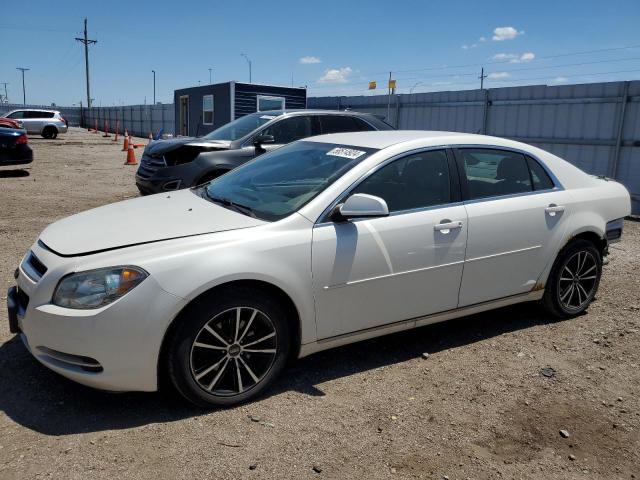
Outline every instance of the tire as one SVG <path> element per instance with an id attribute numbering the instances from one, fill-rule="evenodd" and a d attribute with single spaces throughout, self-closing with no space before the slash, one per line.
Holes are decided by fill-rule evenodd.
<path id="1" fill-rule="evenodd" d="M 282 371 L 288 359 L 291 339 L 284 308 L 276 301 L 262 291 L 245 288 L 236 288 L 219 292 L 190 306 L 169 340 L 166 358 L 166 369 L 169 379 L 180 394 L 195 405 L 202 407 L 229 407 L 251 400 L 265 390 Z"/>
<path id="2" fill-rule="evenodd" d="M 55 127 L 51 126 L 48 126 L 44 128 L 42 133 L 42 137 L 48 139 L 54 139 L 57 137 L 58 131 Z"/>
<path id="3" fill-rule="evenodd" d="M 593 243 L 582 239 L 577 239 L 565 246 L 558 255 L 549 275 L 542 302 L 547 311 L 558 318 L 569 318 L 582 314 L 593 300 L 598 289 L 602 272 L 602 255 Z"/>

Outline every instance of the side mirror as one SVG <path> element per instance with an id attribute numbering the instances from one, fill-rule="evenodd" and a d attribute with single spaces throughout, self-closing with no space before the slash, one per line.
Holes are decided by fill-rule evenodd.
<path id="1" fill-rule="evenodd" d="M 262 144 L 271 144 L 275 143 L 275 141 L 274 136 L 270 135 L 258 135 L 253 139 L 253 143 L 255 147 L 260 148 Z"/>
<path id="2" fill-rule="evenodd" d="M 387 204 L 385 200 L 376 196 L 365 194 L 354 194 L 347 199 L 344 203 L 337 208 L 336 212 L 341 219 L 347 220 L 351 218 L 364 217 L 368 217 L 370 218 L 388 216 L 389 212 Z"/>

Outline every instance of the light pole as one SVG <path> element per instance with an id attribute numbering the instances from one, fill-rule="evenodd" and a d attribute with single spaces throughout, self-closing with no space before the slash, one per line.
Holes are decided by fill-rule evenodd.
<path id="1" fill-rule="evenodd" d="M 155 106 L 156 102 L 156 74 L 155 70 L 152 70 L 153 76 L 153 103 Z"/>
<path id="2" fill-rule="evenodd" d="M 420 81 L 416 83 L 410 88 L 410 94 L 412 94 L 414 89 L 419 85 L 423 83 L 424 82 Z"/>
<path id="3" fill-rule="evenodd" d="M 241 56 L 243 56 L 246 60 L 248 62 L 249 70 L 249 83 L 252 83 L 252 63 L 251 61 L 246 54 L 242 53 L 241 52 Z"/>
<path id="4" fill-rule="evenodd" d="M 23 105 L 26 105 L 26 99 L 25 80 L 24 75 L 25 71 L 31 70 L 29 68 L 17 67 L 17 69 L 21 71 L 22 75 L 23 96 Z"/>
<path id="5" fill-rule="evenodd" d="M 208 68 L 209 74 L 209 83 L 211 86 L 212 82 L 212 68 Z"/>

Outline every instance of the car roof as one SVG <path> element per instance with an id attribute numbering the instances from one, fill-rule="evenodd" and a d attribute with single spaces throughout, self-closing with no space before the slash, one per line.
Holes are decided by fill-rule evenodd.
<path id="1" fill-rule="evenodd" d="M 46 109 L 36 108 L 21 108 L 17 109 L 14 109 L 6 113 L 12 113 L 18 111 L 31 111 L 42 112 L 57 113 L 61 113 L 57 110 Z"/>
<path id="2" fill-rule="evenodd" d="M 448 145 L 484 145 L 501 146 L 511 148 L 532 148 L 531 146 L 515 141 L 497 137 L 459 132 L 406 130 L 388 130 L 384 131 L 348 132 L 309 137 L 303 140 L 308 141 L 356 146 L 367 148 L 382 149 L 398 144 L 409 143 L 415 148 Z"/>
<path id="3" fill-rule="evenodd" d="M 319 114 L 343 115 L 358 116 L 373 116 L 372 114 L 368 113 L 354 111 L 348 110 L 342 110 L 310 109 L 286 109 L 282 110 L 272 110 L 257 112 L 254 113 L 254 115 L 260 114 L 261 115 L 273 115 L 275 116 L 286 115 Z"/>

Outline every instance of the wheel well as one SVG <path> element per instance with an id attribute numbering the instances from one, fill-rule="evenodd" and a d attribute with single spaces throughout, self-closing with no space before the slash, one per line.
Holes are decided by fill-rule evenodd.
<path id="1" fill-rule="evenodd" d="M 596 233 L 592 231 L 585 231 L 587 232 L 582 232 L 570 238 L 566 245 L 577 239 L 580 239 L 588 241 L 593 244 L 599 251 L 602 257 L 606 253 L 607 241 Z"/>
<path id="2" fill-rule="evenodd" d="M 267 282 L 256 280 L 239 280 L 218 285 L 202 293 L 185 305 L 168 327 L 162 342 L 158 363 L 158 376 L 159 382 L 163 381 L 162 368 L 167 351 L 168 341 L 184 316 L 188 315 L 191 308 L 201 300 L 211 295 L 220 294 L 227 290 L 241 288 L 245 288 L 262 291 L 276 298 L 285 309 L 287 321 L 291 329 L 291 358 L 297 358 L 299 352 L 301 339 L 301 329 L 299 313 L 294 303 L 291 299 L 283 290 L 276 286 Z"/>
<path id="3" fill-rule="evenodd" d="M 48 131 L 56 131 L 58 130 L 56 126 L 52 125 L 47 125 L 43 128 L 43 132 Z"/>

